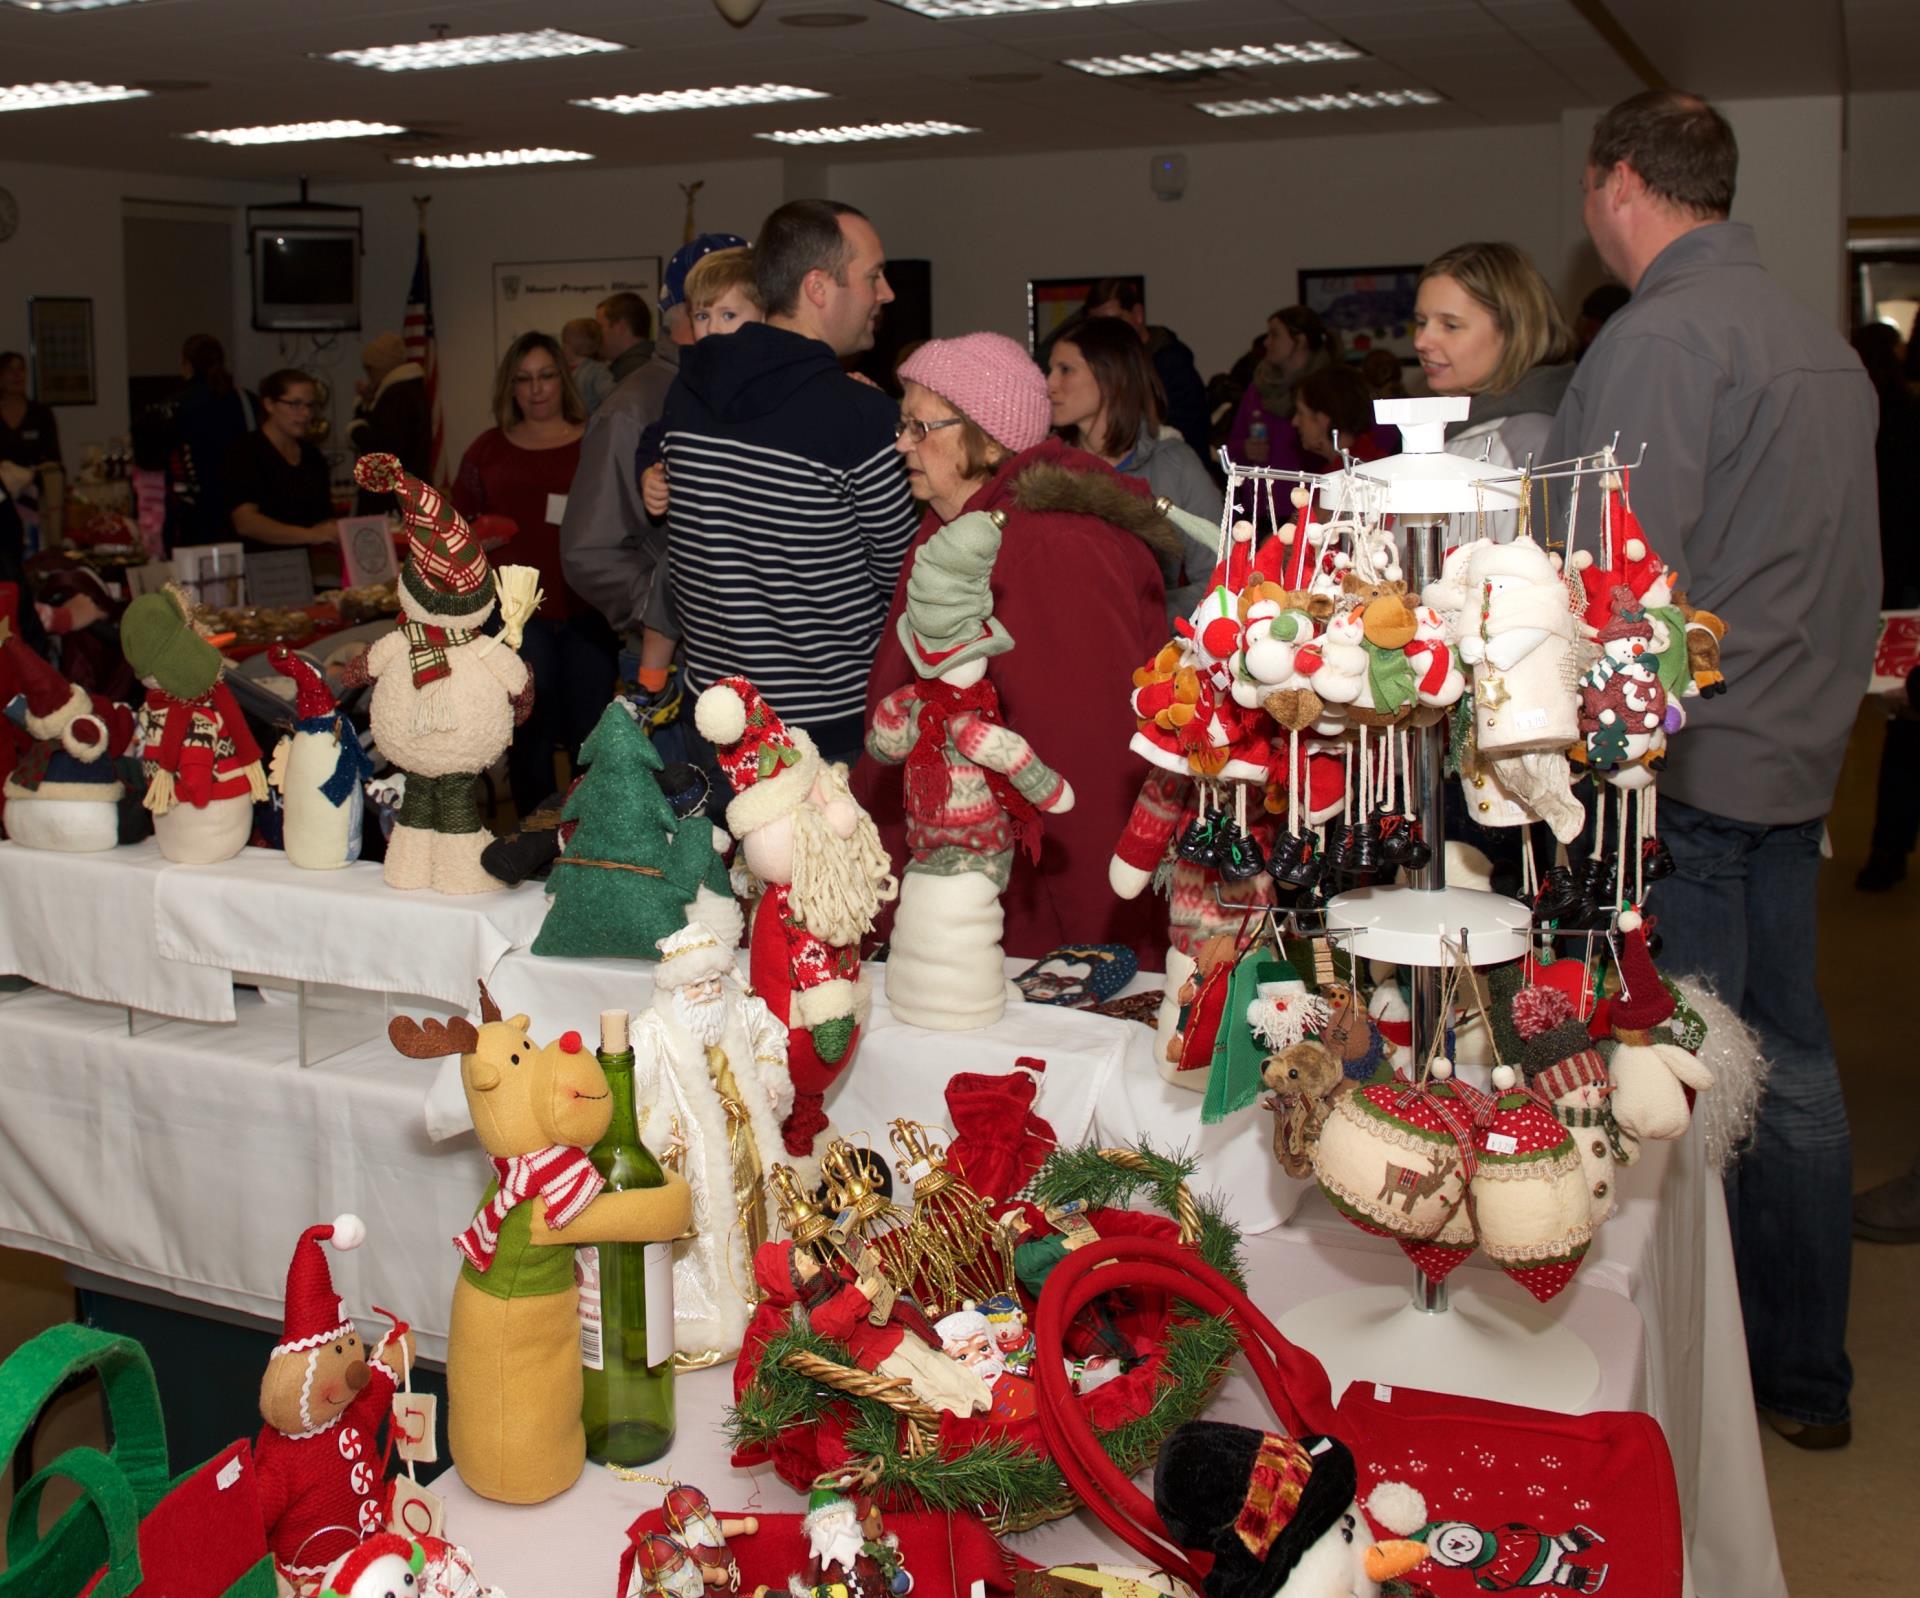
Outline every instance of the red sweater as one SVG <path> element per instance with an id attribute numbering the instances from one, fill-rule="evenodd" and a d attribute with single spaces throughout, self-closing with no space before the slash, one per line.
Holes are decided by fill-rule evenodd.
<path id="1" fill-rule="evenodd" d="M 1052 438 L 1004 463 L 964 506 L 965 511 L 1001 509 L 1009 514 L 991 584 L 996 613 L 1017 647 L 989 660 L 989 676 L 999 692 L 1002 716 L 1076 792 L 1073 811 L 1046 817 L 1042 857 L 1036 865 L 1018 851 L 1006 895 L 1004 945 L 1007 954 L 1035 959 L 1069 942 L 1116 942 L 1133 946 L 1145 969 L 1161 969 L 1166 941 L 1166 904 L 1154 894 L 1129 902 L 1116 898 L 1108 882 L 1108 861 L 1125 828 L 1145 767 L 1127 747 L 1136 725 L 1129 704 L 1131 673 L 1167 642 L 1164 591 L 1156 556 L 1139 538 L 1091 515 L 1067 511 L 1026 512 L 1013 506 L 1012 480 L 1036 460 L 1110 478 L 1112 470 L 1096 458 Z M 852 778 L 856 796 L 873 816 L 896 863 L 906 859 L 901 768 L 863 759 Z M 917 679 L 897 634 L 913 557 L 905 560 L 867 686 L 868 724 L 887 694 Z M 941 523 L 929 511 L 914 539 L 915 551 Z M 1123 478 L 1143 498 L 1150 497 L 1144 483 Z"/>
<path id="2" fill-rule="evenodd" d="M 538 615 L 557 621 L 592 608 L 568 589 L 563 572 L 559 540 L 559 517 L 579 463 L 580 441 L 555 448 L 530 451 L 511 442 L 499 428 L 489 429 L 476 438 L 465 454 L 450 496 L 456 508 L 468 519 L 483 514 L 499 514 L 514 520 L 519 531 L 498 554 L 505 563 L 537 567 L 544 595 Z"/>

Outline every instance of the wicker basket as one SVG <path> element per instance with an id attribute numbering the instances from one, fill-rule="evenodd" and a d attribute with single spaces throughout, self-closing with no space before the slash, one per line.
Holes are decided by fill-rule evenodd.
<path id="1" fill-rule="evenodd" d="M 910 1459 L 935 1453 L 941 1414 L 918 1398 L 904 1379 L 884 1378 L 801 1350 L 786 1354 L 781 1362 L 789 1369 L 830 1390 L 881 1403 L 901 1417 L 901 1453 Z M 1074 1513 L 1081 1505 L 1077 1496 L 1064 1488 L 1056 1500 L 1017 1514 L 1005 1508 L 992 1512 L 982 1505 L 982 1517 L 996 1536 L 1023 1532 Z M 1180 1243 L 1191 1247 L 1199 1242 L 1203 1223 L 1201 1209 L 1184 1181 L 1177 1188 L 1174 1216 Z M 1147 1172 L 1152 1166 L 1138 1151 L 1124 1148 L 1101 1148 L 1098 1155 L 1123 1170 Z M 1225 1363 L 1216 1366 L 1207 1387 L 1208 1393 L 1224 1373 Z"/>

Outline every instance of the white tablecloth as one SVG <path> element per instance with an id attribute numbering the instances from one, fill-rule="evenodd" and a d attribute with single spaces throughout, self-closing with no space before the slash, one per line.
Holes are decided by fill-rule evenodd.
<path id="1" fill-rule="evenodd" d="M 231 974 L 164 958 L 155 947 L 155 902 L 159 885 L 171 871 L 200 869 L 172 867 L 152 840 L 97 853 L 65 854 L 27 848 L 0 841 L 0 973 L 18 975 L 66 993 L 193 1021 L 222 1022 L 234 1019 Z"/>
<path id="2" fill-rule="evenodd" d="M 351 1208 L 369 1222 L 368 1246 L 336 1259 L 338 1287 L 354 1308 L 386 1303 L 415 1323 L 426 1358 L 441 1357 L 456 1262 L 449 1240 L 466 1222 L 486 1172 L 470 1136 L 433 1143 L 420 1120 L 426 1066 L 402 1059 L 379 1037 L 303 1070 L 297 1064 L 294 1005 L 242 992 L 233 1028 L 164 1024 L 130 1040 L 122 1011 L 40 991 L 0 1001 L 0 1242 L 52 1255 L 110 1276 L 277 1321 L 289 1251 L 303 1227 Z M 1692 1137 L 1621 1173 L 1622 1210 L 1553 1312 L 1594 1346 L 1604 1374 L 1595 1407 L 1645 1407 L 1663 1423 L 1672 1449 L 1701 1594 L 1783 1595 L 1750 1395 L 1723 1203 Z M 940 1122 L 940 1088 L 951 1069 L 1002 1070 L 1017 1052 L 1047 1059 L 1039 1106 L 1064 1141 L 1126 1142 L 1148 1131 L 1163 1145 L 1209 1148 L 1201 1179 L 1257 1232 L 1277 1201 L 1255 1178 L 1271 1160 L 1264 1111 L 1200 1133 L 1198 1095 L 1151 1081 L 1149 1034 L 1140 1026 L 1038 1007 L 983 1033 L 934 1036 L 893 1022 L 882 1002 L 857 1062 L 829 1103 L 842 1128 L 881 1130 L 895 1114 Z M 1248 1244 L 1269 1313 L 1336 1286 L 1407 1280 L 1399 1252 L 1342 1224 L 1313 1198 L 1290 1226 L 1268 1227 Z M 546 1538 L 574 1512 L 498 1512 Z M 1455 1278 L 1486 1292 L 1518 1291 L 1477 1262 Z M 517 1596 L 575 1589 L 505 1586 Z M 521 955 L 500 962 L 517 981 Z M 577 964 L 524 960 L 536 969 Z"/>

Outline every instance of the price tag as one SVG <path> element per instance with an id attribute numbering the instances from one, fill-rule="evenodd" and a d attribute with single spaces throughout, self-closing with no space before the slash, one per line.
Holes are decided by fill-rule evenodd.
<path id="1" fill-rule="evenodd" d="M 397 1476 L 394 1480 L 389 1525 L 394 1532 L 416 1540 L 426 1537 L 439 1537 L 444 1534 L 445 1512 L 444 1499 L 405 1476 Z"/>
<path id="2" fill-rule="evenodd" d="M 1515 1154 L 1518 1148 L 1517 1141 L 1513 1135 L 1501 1133 L 1489 1133 L 1485 1139 L 1485 1149 L 1490 1153 L 1505 1155 Z"/>
<path id="3" fill-rule="evenodd" d="M 223 1465 L 216 1475 L 216 1489 L 223 1492 L 232 1487 L 240 1478 L 244 1468 L 240 1459 L 236 1456 Z"/>
<path id="4" fill-rule="evenodd" d="M 437 1463 L 436 1419 L 437 1401 L 435 1394 L 404 1392 L 394 1395 L 392 1402 L 392 1428 L 395 1451 L 402 1460 L 421 1463 Z"/>
<path id="5" fill-rule="evenodd" d="M 906 1170 L 906 1177 L 910 1184 L 917 1185 L 922 1182 L 932 1173 L 933 1167 L 930 1161 L 920 1160 L 909 1165 Z"/>
<path id="6" fill-rule="evenodd" d="M 557 527 L 563 523 L 568 500 L 568 495 L 548 493 L 546 503 L 545 520 L 550 525 Z"/>
<path id="7" fill-rule="evenodd" d="M 1073 1250 L 1099 1240 L 1091 1221 L 1084 1215 L 1084 1204 L 1078 1199 L 1044 1210 L 1046 1217 L 1062 1235 L 1066 1248 Z"/>
<path id="8" fill-rule="evenodd" d="M 1374 1388 L 1374 1396 L 1376 1401 L 1384 1403 L 1392 1402 L 1393 1388 L 1389 1385 L 1375 1383 Z"/>

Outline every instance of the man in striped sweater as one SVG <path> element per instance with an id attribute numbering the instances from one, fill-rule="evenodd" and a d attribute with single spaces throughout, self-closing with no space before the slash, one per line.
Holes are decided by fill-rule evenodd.
<path id="1" fill-rule="evenodd" d="M 755 243 L 756 278 L 768 321 L 686 348 L 663 418 L 671 499 L 668 564 L 687 677 L 696 693 L 728 675 L 752 680 L 788 723 L 803 726 L 827 760 L 854 760 L 863 740 L 864 688 L 899 571 L 919 518 L 894 443 L 898 407 L 885 395 L 844 375 L 839 359 L 871 347 L 880 311 L 891 300 L 880 237 L 858 210 L 834 202 L 802 199 L 781 207 L 766 220 Z"/>

